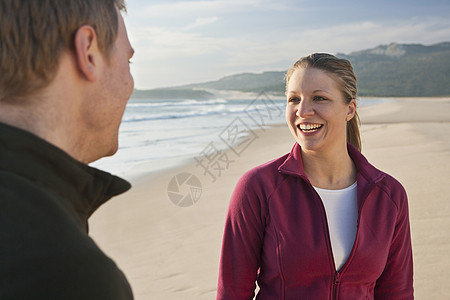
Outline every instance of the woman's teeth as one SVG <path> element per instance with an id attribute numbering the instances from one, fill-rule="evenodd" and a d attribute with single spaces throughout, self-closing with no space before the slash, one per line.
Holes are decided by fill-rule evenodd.
<path id="1" fill-rule="evenodd" d="M 299 124 L 298 126 L 301 131 L 304 132 L 314 132 L 321 128 L 324 125 L 318 124 Z"/>

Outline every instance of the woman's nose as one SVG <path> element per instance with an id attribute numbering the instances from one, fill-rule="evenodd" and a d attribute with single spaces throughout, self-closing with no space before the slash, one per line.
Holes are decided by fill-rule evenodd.
<path id="1" fill-rule="evenodd" d="M 307 100 L 303 99 L 305 100 L 300 101 L 297 113 L 298 116 L 303 118 L 304 117 L 310 116 L 314 114 L 314 110 L 311 102 Z"/>

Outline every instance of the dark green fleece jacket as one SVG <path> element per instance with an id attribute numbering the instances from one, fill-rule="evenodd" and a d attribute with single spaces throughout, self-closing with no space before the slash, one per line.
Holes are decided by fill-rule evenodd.
<path id="1" fill-rule="evenodd" d="M 112 260 L 105 255 L 88 235 L 88 219 L 93 212 L 110 198 L 128 190 L 131 186 L 127 181 L 79 162 L 60 149 L 26 131 L 0 123 L 0 299 L 133 299 L 132 291 L 124 275 Z"/>

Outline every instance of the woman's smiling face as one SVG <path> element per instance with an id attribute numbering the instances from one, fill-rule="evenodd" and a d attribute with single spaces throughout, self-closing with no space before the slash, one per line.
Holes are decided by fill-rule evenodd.
<path id="1" fill-rule="evenodd" d="M 346 147 L 346 136 L 347 122 L 354 116 L 356 109 L 356 101 L 352 100 L 347 104 L 340 89 L 334 77 L 325 71 L 314 68 L 297 68 L 289 79 L 286 95 L 287 95 L 286 119 L 291 132 L 296 140 L 305 152 L 312 151 L 328 152 L 337 150 L 342 146 Z"/>

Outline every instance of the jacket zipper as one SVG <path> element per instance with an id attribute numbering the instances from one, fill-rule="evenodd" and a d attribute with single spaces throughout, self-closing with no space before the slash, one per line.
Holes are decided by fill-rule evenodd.
<path id="1" fill-rule="evenodd" d="M 322 208 L 325 224 L 325 229 L 327 237 L 329 249 L 330 249 L 329 254 L 331 261 L 332 267 L 334 271 L 334 276 L 332 286 L 332 300 L 336 300 L 337 298 L 337 289 L 340 282 L 340 276 L 341 274 L 338 270 L 337 272 L 334 259 L 334 255 L 332 250 L 331 239 L 329 230 L 328 225 L 328 221 L 326 211 L 323 203 L 320 197 L 313 187 L 311 185 L 311 187 L 316 195 L 318 200 L 320 203 Z M 347 266 L 348 260 L 351 258 L 349 257 L 344 265 L 341 269 L 342 271 L 344 268 L 346 264 Z M 359 212 L 358 214 L 358 224 L 359 222 Z"/>
<path id="2" fill-rule="evenodd" d="M 340 274 L 337 270 L 334 277 L 333 288 L 333 290 L 332 299 L 335 300 L 337 299 L 337 292 L 338 286 L 340 282 Z"/>
<path id="3" fill-rule="evenodd" d="M 332 300 L 336 300 L 337 298 L 338 287 L 340 283 L 341 274 L 346 267 L 350 261 L 354 254 L 354 249 L 352 249 L 350 254 L 345 263 L 340 270 L 341 272 L 337 271 L 336 269 L 333 252 L 332 251 L 330 232 L 329 232 L 327 216 L 325 208 L 323 203 L 319 195 L 311 185 L 311 187 L 316 195 L 322 207 L 323 213 L 325 217 L 326 233 L 328 238 L 328 242 L 329 248 L 331 252 L 330 255 L 333 269 L 335 272 L 333 280 L 332 295 Z M 357 230 L 353 247 L 354 248 L 356 244 L 359 231 L 359 226 L 362 209 L 364 205 L 365 200 L 359 208 L 358 206 Z M 366 199 L 376 185 L 382 179 L 371 183 L 367 189 L 362 199 Z"/>

